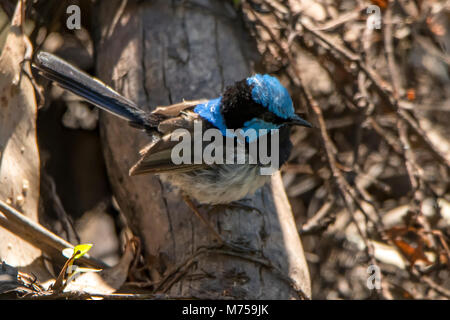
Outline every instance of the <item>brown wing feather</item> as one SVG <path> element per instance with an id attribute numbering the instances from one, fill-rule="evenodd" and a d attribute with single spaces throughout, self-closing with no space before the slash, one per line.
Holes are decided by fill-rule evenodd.
<path id="1" fill-rule="evenodd" d="M 192 135 L 194 127 L 194 121 L 198 119 L 198 115 L 189 109 L 206 100 L 199 100 L 197 101 L 185 101 L 178 104 L 165 107 L 159 107 L 154 111 L 159 115 L 163 115 L 169 118 L 159 123 L 158 127 L 158 131 L 164 134 L 161 138 L 143 148 L 140 152 L 141 158 L 130 170 L 129 175 L 136 175 L 150 173 L 179 172 L 184 172 L 206 167 L 208 165 L 202 164 L 181 164 L 177 165 L 172 162 L 171 155 L 172 148 L 179 143 L 179 140 L 171 141 L 172 133 L 175 130 L 181 128 L 188 130 Z"/>
<path id="2" fill-rule="evenodd" d="M 175 117 L 179 115 L 181 111 L 183 111 L 189 108 L 193 108 L 199 104 L 207 102 L 209 100 L 202 99 L 201 100 L 185 101 L 175 104 L 167 106 L 159 106 L 153 111 L 152 112 L 153 114 L 160 115 L 168 117 Z"/>

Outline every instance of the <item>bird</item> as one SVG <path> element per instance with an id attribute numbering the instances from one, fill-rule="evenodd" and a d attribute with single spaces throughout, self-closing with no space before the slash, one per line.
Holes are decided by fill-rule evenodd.
<path id="1" fill-rule="evenodd" d="M 294 126 L 312 127 L 310 123 L 296 113 L 289 93 L 276 77 L 266 74 L 255 74 L 226 87 L 223 93 L 217 98 L 186 101 L 167 106 L 160 106 L 151 111 L 146 111 L 140 108 L 133 102 L 100 81 L 62 59 L 50 53 L 42 51 L 36 55 L 33 67 L 43 76 L 94 105 L 127 121 L 131 126 L 147 132 L 150 137 L 150 143 L 139 151 L 140 157 L 136 164 L 129 171 L 129 175 L 155 174 L 179 190 L 190 207 L 195 211 L 192 199 L 200 204 L 215 205 L 234 203 L 254 193 L 270 180 L 270 175 L 263 175 L 260 170 L 263 166 L 260 162 L 252 163 L 227 163 L 208 163 L 204 162 L 173 163 L 173 151 L 179 141 L 175 139 L 175 133 L 180 131 L 192 133 L 196 124 L 200 124 L 203 132 L 212 129 L 216 130 L 225 138 L 235 140 L 236 136 L 227 134 L 231 131 L 245 133 L 254 130 L 252 135 L 245 136 L 244 145 L 262 141 L 264 136 L 267 140 L 261 145 L 269 148 L 272 142 L 269 138 L 274 131 L 278 130 L 277 152 L 280 166 L 287 162 L 293 148 L 290 138 L 290 129 Z M 246 148 L 243 154 L 238 155 L 236 151 L 231 155 L 234 160 L 239 156 L 243 156 L 245 160 L 249 160 L 249 152 Z M 201 149 L 205 149 L 206 145 L 202 140 Z"/>

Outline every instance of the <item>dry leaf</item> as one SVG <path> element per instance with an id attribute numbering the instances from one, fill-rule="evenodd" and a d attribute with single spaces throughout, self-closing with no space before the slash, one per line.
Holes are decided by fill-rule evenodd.
<path id="1" fill-rule="evenodd" d="M 388 4 L 388 1 L 386 0 L 371 0 L 371 2 L 375 5 L 379 6 L 382 9 L 386 9 Z"/>
<path id="2" fill-rule="evenodd" d="M 18 1 L 8 36 L 0 58 L 0 179 L 1 183 L 0 194 L 0 199 L 7 200 L 29 218 L 38 221 L 38 209 L 40 170 L 39 153 L 36 138 L 36 119 L 37 109 L 34 88 L 29 78 L 24 72 L 31 74 L 30 63 L 24 60 L 26 56 L 30 56 L 32 48 L 27 37 L 22 32 L 21 26 L 22 16 L 21 1 Z M 0 258 L 12 266 L 21 267 L 20 270 L 32 273 L 39 277 L 40 271 L 44 272 L 44 268 L 36 261 L 41 255 L 41 251 L 4 228 L 0 228 Z"/>
<path id="3" fill-rule="evenodd" d="M 425 247 L 430 245 L 428 240 L 425 236 L 422 231 L 414 227 L 397 226 L 385 231 L 388 236 L 402 253 L 408 260 L 412 266 L 417 262 L 422 261 L 427 265 L 431 265 L 432 263 L 426 256 L 424 251 Z"/>

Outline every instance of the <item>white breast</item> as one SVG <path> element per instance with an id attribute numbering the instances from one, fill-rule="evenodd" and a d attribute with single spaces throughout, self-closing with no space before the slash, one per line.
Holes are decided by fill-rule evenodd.
<path id="1" fill-rule="evenodd" d="M 260 175 L 260 168 L 258 165 L 240 164 L 223 164 L 221 165 L 213 165 L 207 168 L 184 173 L 176 173 L 172 174 L 168 173 L 160 174 L 161 179 L 180 189 L 181 191 L 203 204 L 224 204 L 239 200 L 243 198 L 247 195 L 252 194 L 270 180 L 271 175 Z"/>

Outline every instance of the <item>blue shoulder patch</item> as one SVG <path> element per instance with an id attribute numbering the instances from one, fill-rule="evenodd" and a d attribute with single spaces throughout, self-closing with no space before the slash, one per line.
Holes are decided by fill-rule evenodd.
<path id="1" fill-rule="evenodd" d="M 226 126 L 222 115 L 220 111 L 220 106 L 222 97 L 218 97 L 220 98 L 212 99 L 205 103 L 197 105 L 194 109 L 194 112 L 200 115 L 201 117 L 209 122 L 221 131 L 222 135 L 226 136 Z"/>
<path id="2" fill-rule="evenodd" d="M 295 112 L 291 98 L 286 88 L 281 84 L 277 78 L 267 75 L 255 74 L 257 75 L 247 78 L 247 85 L 253 85 L 252 93 L 252 97 L 254 101 L 264 106 L 278 116 L 284 119 L 292 117 L 295 113 Z"/>

